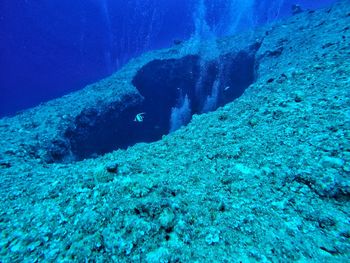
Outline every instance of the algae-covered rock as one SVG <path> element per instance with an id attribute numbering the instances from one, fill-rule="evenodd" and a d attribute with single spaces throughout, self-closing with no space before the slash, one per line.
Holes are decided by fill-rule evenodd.
<path id="1" fill-rule="evenodd" d="M 134 119 L 145 98 L 133 87 L 133 80 L 138 71 L 141 83 L 147 78 L 143 73 L 147 70 L 152 73 L 150 79 L 156 78 L 153 66 L 170 74 L 169 65 L 177 72 L 180 64 L 190 66 L 170 79 L 178 81 L 194 81 L 189 70 L 200 54 L 182 52 L 183 43 L 172 48 L 144 54 L 110 77 L 77 92 L 47 103 L 13 117 L 0 120 L 0 199 L 0 262 L 348 262 L 350 257 L 350 167 L 350 98 L 349 93 L 350 77 L 350 1 L 341 1 L 330 9 L 306 12 L 256 30 L 217 40 L 218 56 L 226 61 L 232 56 L 247 54 L 253 59 L 254 81 L 239 97 L 214 111 L 203 114 L 194 114 L 190 122 L 173 133 L 162 136 L 152 143 L 139 143 L 124 149 L 115 150 L 115 141 L 102 140 L 124 125 L 126 120 L 146 134 L 151 131 Z M 227 92 L 232 91 L 234 86 L 223 85 Z M 204 41 L 202 52 L 210 50 Z"/>

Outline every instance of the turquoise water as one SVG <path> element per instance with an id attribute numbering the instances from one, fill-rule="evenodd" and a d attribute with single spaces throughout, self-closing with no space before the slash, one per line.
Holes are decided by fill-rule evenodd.
<path id="1" fill-rule="evenodd" d="M 188 17 L 193 26 L 186 38 L 181 38 L 165 48 L 142 53 L 115 71 L 114 65 L 117 55 L 113 53 L 115 34 L 113 8 L 120 2 L 98 1 L 92 2 L 103 17 L 104 39 L 103 52 L 99 52 L 98 41 L 91 43 L 101 58 L 96 68 L 110 67 L 109 75 L 78 90 L 0 120 L 0 262 L 292 262 L 350 262 L 350 225 L 349 221 L 350 171 L 350 1 L 341 1 L 325 9 L 309 10 L 305 6 L 293 15 L 274 22 L 272 8 L 283 14 L 286 1 L 272 2 L 264 19 L 272 23 L 249 26 L 257 22 L 256 9 L 261 10 L 264 3 L 219 1 L 214 3 L 200 0 L 194 4 Z M 140 34 L 130 42 L 145 38 L 149 49 L 155 31 L 162 32 L 157 16 L 167 20 L 161 3 L 128 1 L 137 4 L 142 16 L 149 17 L 148 7 L 153 7 L 150 24 L 129 20 L 140 26 Z M 81 42 L 90 42 L 87 28 L 74 52 L 82 54 L 88 50 Z M 211 13 L 224 7 L 229 11 L 220 16 Z M 176 14 L 179 4 L 167 3 Z M 74 2 L 71 8 L 75 15 L 80 3 Z M 65 34 L 74 33 L 74 22 Z M 67 20 L 74 21 L 67 10 Z M 46 3 L 41 11 L 54 4 Z M 61 12 L 62 4 L 54 7 Z M 83 19 L 82 23 L 87 26 L 90 22 Z"/>

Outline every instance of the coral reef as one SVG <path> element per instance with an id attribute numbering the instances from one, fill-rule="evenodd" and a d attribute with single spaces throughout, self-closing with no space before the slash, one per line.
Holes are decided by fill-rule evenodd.
<path id="1" fill-rule="evenodd" d="M 84 160 L 84 152 L 91 152 L 88 148 L 100 149 L 101 141 L 89 142 L 96 136 L 105 136 L 115 128 L 110 122 L 134 117 L 145 98 L 131 83 L 139 71 L 156 61 L 180 60 L 187 56 L 199 55 L 183 53 L 182 42 L 170 49 L 150 52 L 132 61 L 111 77 L 77 92 L 47 103 L 13 117 L 0 120 L 0 199 L 0 262 L 7 262 L 283 262 L 348 262 L 350 258 L 350 92 L 350 1 L 341 1 L 331 8 L 301 13 L 286 20 L 235 36 L 217 40 L 220 58 L 244 53 L 254 57 L 254 80 L 239 97 L 214 111 L 199 115 L 195 114 L 188 125 L 151 143 L 139 143 L 124 150 L 106 149 L 107 154 Z"/>

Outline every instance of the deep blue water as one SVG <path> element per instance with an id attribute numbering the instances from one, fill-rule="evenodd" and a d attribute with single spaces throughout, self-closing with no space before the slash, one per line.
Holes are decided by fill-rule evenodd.
<path id="1" fill-rule="evenodd" d="M 0 116 L 8 115 L 78 89 L 109 75 L 126 63 L 129 59 L 149 50 L 172 46 L 175 40 L 187 40 L 196 33 L 196 22 L 201 19 L 207 24 L 212 35 L 219 36 L 231 34 L 291 15 L 291 4 L 298 4 L 304 9 L 316 9 L 330 4 L 335 0 L 301 0 L 297 1 L 285 0 L 264 0 L 208 0 L 204 1 L 205 13 L 204 17 L 198 17 L 198 8 L 200 0 L 169 0 L 165 1 L 153 0 L 62 0 L 58 1 L 2 0 L 0 6 Z"/>

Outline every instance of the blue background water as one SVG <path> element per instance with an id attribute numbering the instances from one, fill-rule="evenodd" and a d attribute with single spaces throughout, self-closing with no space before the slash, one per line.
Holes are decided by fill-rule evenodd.
<path id="1" fill-rule="evenodd" d="M 179 0 L 136 0 L 132 1 L 108 0 L 66 0 L 54 1 L 4 0 L 0 4 L 0 116 L 6 115 L 81 88 L 86 85 L 107 76 L 119 68 L 131 58 L 148 50 L 171 46 L 174 40 L 189 39 L 195 32 L 195 16 L 199 1 Z M 229 34 L 266 23 L 291 14 L 291 5 L 297 3 L 305 9 L 314 9 L 328 5 L 335 0 L 305 1 L 278 0 L 262 1 L 206 0 L 206 22 L 214 35 L 219 36 Z"/>

